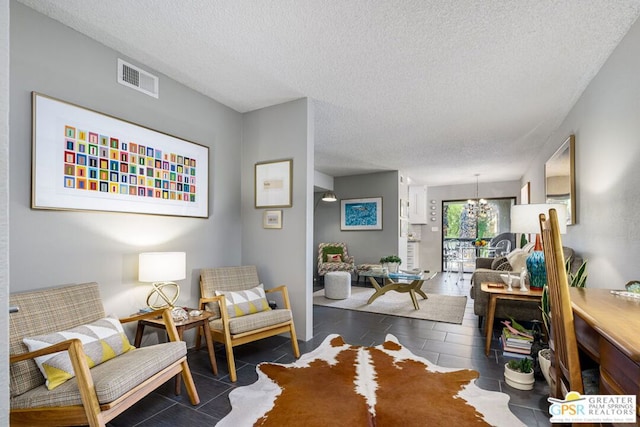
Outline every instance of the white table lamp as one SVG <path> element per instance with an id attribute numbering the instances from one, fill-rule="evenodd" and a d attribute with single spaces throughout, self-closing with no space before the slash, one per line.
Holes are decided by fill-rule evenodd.
<path id="1" fill-rule="evenodd" d="M 144 282 L 153 282 L 153 287 L 147 297 L 147 305 L 153 309 L 159 309 L 167 307 L 173 307 L 179 295 L 179 286 L 172 281 L 178 280 L 182 280 L 186 278 L 186 252 L 148 252 L 139 254 L 139 281 Z"/>

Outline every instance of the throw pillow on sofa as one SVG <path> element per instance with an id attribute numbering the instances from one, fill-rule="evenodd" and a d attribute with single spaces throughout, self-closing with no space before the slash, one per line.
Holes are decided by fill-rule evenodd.
<path id="1" fill-rule="evenodd" d="M 491 265 L 491 269 L 493 270 L 504 271 L 509 271 L 513 270 L 506 256 L 502 256 L 494 259 Z"/>
<path id="2" fill-rule="evenodd" d="M 529 255 L 530 254 L 519 248 L 514 250 L 506 255 L 508 261 L 511 266 L 512 271 L 519 272 L 524 268 L 526 268 L 526 260 Z"/>

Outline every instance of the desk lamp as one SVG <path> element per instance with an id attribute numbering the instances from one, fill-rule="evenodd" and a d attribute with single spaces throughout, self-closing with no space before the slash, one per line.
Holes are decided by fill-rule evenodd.
<path id="1" fill-rule="evenodd" d="M 533 250 L 526 260 L 527 269 L 530 275 L 530 286 L 533 288 L 543 288 L 546 283 L 546 270 L 543 250 L 541 242 L 540 234 L 539 214 L 542 213 L 548 214 L 549 209 L 556 209 L 558 217 L 561 234 L 566 234 L 567 230 L 567 209 L 565 204 L 529 204 L 525 205 L 515 205 L 511 207 L 511 232 L 516 233 L 536 233 L 535 245 Z"/>
<path id="2" fill-rule="evenodd" d="M 153 287 L 149 293 L 146 301 L 148 306 L 153 310 L 169 307 L 173 308 L 176 301 L 179 295 L 179 286 L 172 281 L 177 280 L 181 280 L 186 278 L 186 252 L 148 252 L 139 254 L 139 281 L 144 282 L 153 282 Z"/>

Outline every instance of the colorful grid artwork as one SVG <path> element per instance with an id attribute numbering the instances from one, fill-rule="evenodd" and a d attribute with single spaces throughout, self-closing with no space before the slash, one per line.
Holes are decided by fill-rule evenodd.
<path id="1" fill-rule="evenodd" d="M 33 121 L 32 208 L 117 212 L 209 218 L 209 147 L 127 121 L 41 94 L 32 91 Z"/>
<path id="2" fill-rule="evenodd" d="M 144 145 L 107 135 L 103 135 L 65 124 L 61 140 L 63 145 L 63 184 L 65 188 L 93 192 L 113 193 L 141 198 L 151 198 L 196 203 L 196 159 L 178 153 L 164 152 L 156 147 Z"/>

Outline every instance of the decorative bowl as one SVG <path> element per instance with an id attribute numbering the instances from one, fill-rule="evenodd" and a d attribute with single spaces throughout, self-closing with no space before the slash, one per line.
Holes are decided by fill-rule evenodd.
<path id="1" fill-rule="evenodd" d="M 628 282 L 625 286 L 626 290 L 629 292 L 640 293 L 640 282 L 635 280 Z"/>
<path id="2" fill-rule="evenodd" d="M 506 285 L 509 285 L 509 277 L 511 277 L 511 286 L 514 287 L 518 287 L 520 284 L 520 277 L 516 275 L 504 274 L 500 274 L 500 276 L 503 281 Z"/>

